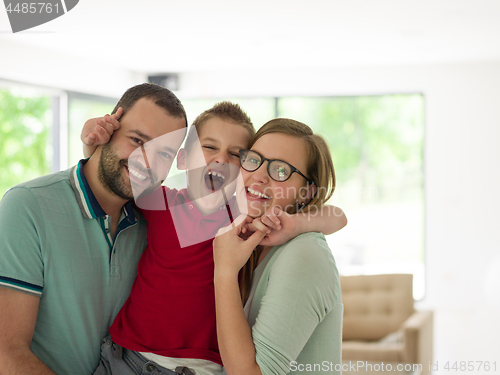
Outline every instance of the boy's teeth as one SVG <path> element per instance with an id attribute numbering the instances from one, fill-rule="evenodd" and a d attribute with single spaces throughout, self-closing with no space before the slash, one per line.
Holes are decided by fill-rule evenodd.
<path id="1" fill-rule="evenodd" d="M 270 197 L 264 194 L 253 190 L 254 189 L 248 188 L 248 191 L 253 195 L 261 197 L 261 198 L 270 199 Z"/>
<path id="2" fill-rule="evenodd" d="M 133 169 L 129 168 L 129 173 L 133 175 L 135 177 L 143 181 L 148 177 L 140 173 Z"/>
<path id="3" fill-rule="evenodd" d="M 225 176 L 222 174 L 215 171 L 211 172 L 213 171 L 209 171 L 208 174 L 211 175 L 222 178 L 224 180 L 225 180 Z"/>

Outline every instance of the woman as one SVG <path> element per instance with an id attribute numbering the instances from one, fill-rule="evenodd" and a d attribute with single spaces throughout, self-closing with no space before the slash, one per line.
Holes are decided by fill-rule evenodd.
<path id="1" fill-rule="evenodd" d="M 264 234 L 265 226 L 256 219 L 253 224 L 262 229 L 245 240 L 240 238 L 241 226 L 214 239 L 215 285 L 217 331 L 220 352 L 227 375 L 238 374 L 340 373 L 341 349 L 342 306 L 339 277 L 335 262 L 323 235 L 318 233 L 305 233 L 283 245 L 274 247 L 256 247 Z M 315 215 L 321 212 L 322 205 L 332 196 L 335 185 L 335 175 L 328 147 L 322 138 L 314 134 L 307 125 L 288 119 L 274 119 L 265 124 L 257 133 L 248 150 L 240 150 L 240 160 L 250 216 L 257 217 L 270 207 L 277 206 L 291 214 L 299 210 Z"/>

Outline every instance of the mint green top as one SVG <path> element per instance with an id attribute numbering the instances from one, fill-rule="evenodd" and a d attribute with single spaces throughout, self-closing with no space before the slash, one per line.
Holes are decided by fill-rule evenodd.
<path id="1" fill-rule="evenodd" d="M 245 313 L 251 329 L 256 352 L 256 360 L 263 374 L 340 374 L 343 307 L 342 303 L 339 276 L 335 261 L 323 235 L 319 233 L 305 233 L 281 246 L 273 247 L 256 269 L 250 295 L 245 307 Z"/>
<path id="2" fill-rule="evenodd" d="M 81 170 L 83 161 L 72 169 L 39 178 L 14 187 L 7 192 L 0 203 L 0 287 L 6 287 L 41 297 L 31 350 L 58 375 L 91 375 L 99 364 L 101 340 L 108 334 L 108 328 L 128 296 L 137 271 L 138 262 L 146 243 L 146 228 L 144 219 L 136 215 L 130 202 L 124 206 L 117 234 L 114 239 L 110 232 L 111 218 L 102 210 L 89 187 Z"/>

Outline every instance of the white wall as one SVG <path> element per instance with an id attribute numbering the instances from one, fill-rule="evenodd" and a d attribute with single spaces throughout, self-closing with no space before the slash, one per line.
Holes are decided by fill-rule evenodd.
<path id="1" fill-rule="evenodd" d="M 33 84 L 50 88 L 59 88 L 91 94 L 115 97 L 120 97 L 125 90 L 134 85 L 143 82 L 147 75 L 114 67 L 112 58 L 103 56 L 101 62 L 97 64 L 90 60 L 78 59 L 63 53 L 16 42 L 5 39 L 0 39 L 0 80 L 4 79 Z"/>
<path id="2" fill-rule="evenodd" d="M 427 295 L 420 307 L 435 310 L 435 357 L 441 368 L 448 361 L 497 361 L 497 371 L 500 371 L 500 159 L 500 63 L 487 63 L 455 64 L 435 66 L 339 68 L 300 72 L 296 70 L 194 73 L 181 75 L 181 97 L 195 96 L 200 93 L 204 96 L 226 97 L 261 95 L 335 95 L 419 92 L 425 94 L 426 112 L 425 167 Z"/>

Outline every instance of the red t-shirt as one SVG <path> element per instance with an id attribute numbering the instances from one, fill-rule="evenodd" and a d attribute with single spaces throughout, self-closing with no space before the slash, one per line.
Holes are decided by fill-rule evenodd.
<path id="1" fill-rule="evenodd" d="M 142 352 L 150 352 L 167 357 L 204 359 L 222 364 L 217 343 L 213 276 L 214 270 L 212 240 L 218 229 L 229 224 L 228 212 L 225 206 L 215 213 L 204 217 L 194 204 L 187 198 L 185 189 L 181 190 L 158 189 L 154 194 L 162 200 L 161 205 L 171 209 L 149 210 L 140 210 L 148 223 L 147 230 L 148 245 L 141 257 L 138 267 L 138 274 L 135 280 L 129 297 L 115 319 L 109 331 L 114 342 L 127 349 Z M 182 248 L 179 244 L 178 235 L 194 238 L 210 239 Z M 230 207 L 235 209 L 234 200 L 230 200 Z M 179 205 L 172 208 L 173 201 Z"/>

